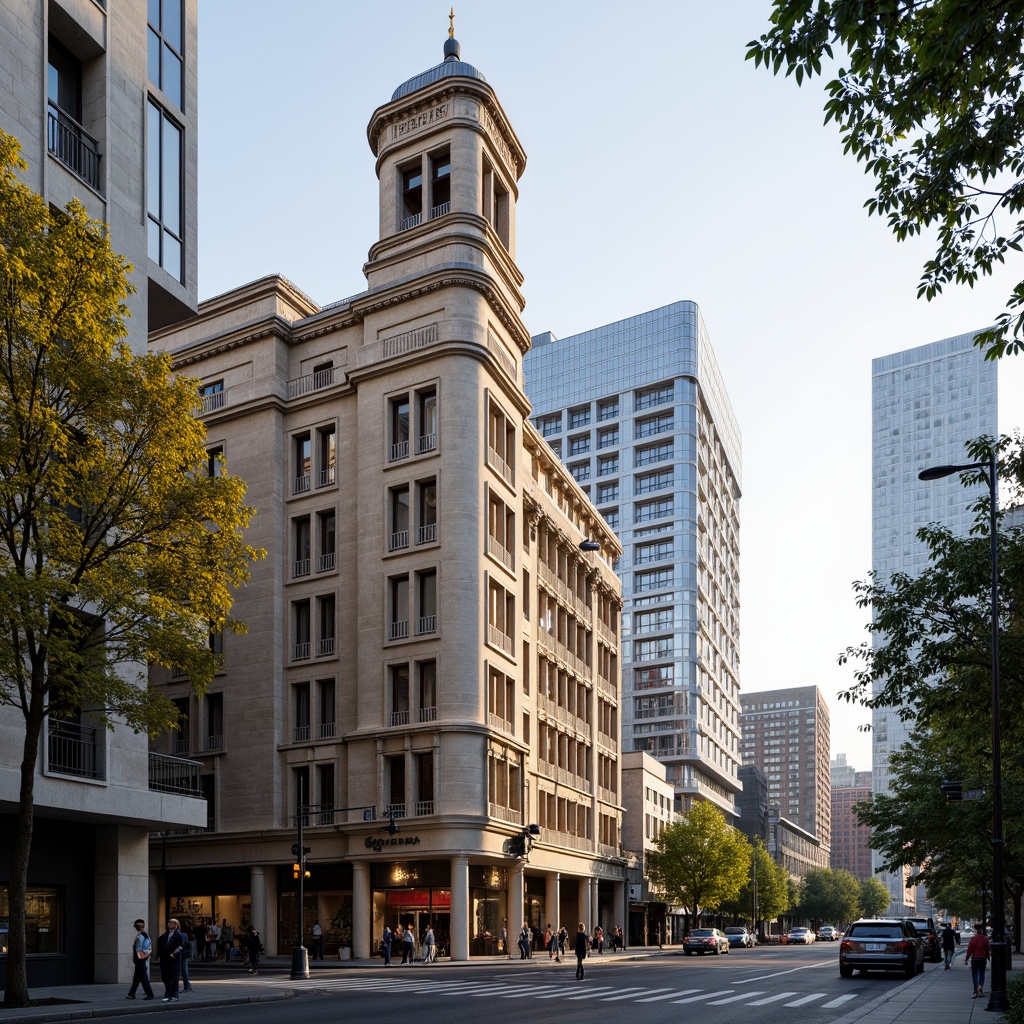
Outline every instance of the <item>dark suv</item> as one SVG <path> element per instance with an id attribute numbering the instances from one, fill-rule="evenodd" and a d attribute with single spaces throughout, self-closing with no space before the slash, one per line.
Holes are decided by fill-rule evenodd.
<path id="1" fill-rule="evenodd" d="M 928 917 L 908 917 L 903 920 L 912 925 L 924 943 L 924 957 L 926 961 L 937 963 L 943 960 L 942 946 L 932 918 Z"/>
<path id="2" fill-rule="evenodd" d="M 921 938 L 914 927 L 905 920 L 895 919 L 863 919 L 850 925 L 840 943 L 839 958 L 840 975 L 844 978 L 850 978 L 856 969 L 865 973 L 870 970 L 901 971 L 907 979 L 924 970 L 923 946 Z"/>

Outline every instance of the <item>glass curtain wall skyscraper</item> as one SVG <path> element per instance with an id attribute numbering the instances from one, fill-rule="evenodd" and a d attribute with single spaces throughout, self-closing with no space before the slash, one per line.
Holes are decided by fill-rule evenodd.
<path id="1" fill-rule="evenodd" d="M 916 575 L 928 564 L 927 550 L 916 535 L 921 527 L 937 521 L 958 534 L 967 534 L 975 518 L 969 507 L 986 488 L 965 489 L 959 475 L 926 482 L 918 480 L 920 471 L 931 466 L 969 462 L 964 443 L 984 435 L 997 435 L 997 364 L 984 358 L 971 333 L 949 338 L 872 360 L 872 566 L 880 582 L 897 572 Z M 881 708 L 872 712 L 872 760 L 874 793 L 890 792 L 890 755 L 907 741 L 914 722 L 900 720 L 897 709 Z M 913 906 L 919 893 L 906 888 L 906 872 L 878 874 L 891 893 L 890 913 L 902 912 L 908 902 Z M 879 867 L 878 854 L 873 852 L 873 868 Z"/>
<path id="2" fill-rule="evenodd" d="M 680 302 L 561 340 L 548 333 L 535 336 L 523 363 L 527 393 L 533 405 L 533 422 L 621 539 L 624 553 L 617 566 L 624 590 L 622 751 L 646 751 L 665 764 L 675 791 L 676 810 L 687 810 L 694 799 L 708 799 L 734 816 L 739 764 L 739 518 L 741 444 L 739 430 L 698 306 L 689 300 Z"/>

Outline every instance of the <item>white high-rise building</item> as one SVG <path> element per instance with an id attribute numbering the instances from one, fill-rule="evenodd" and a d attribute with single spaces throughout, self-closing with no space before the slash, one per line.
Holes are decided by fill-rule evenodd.
<path id="1" fill-rule="evenodd" d="M 698 305 L 682 301 L 561 340 L 548 333 L 537 335 L 523 361 L 527 392 L 533 405 L 533 422 L 623 542 L 623 554 L 617 563 L 624 603 L 622 630 L 623 751 L 645 751 L 664 763 L 675 790 L 675 810 L 686 812 L 694 799 L 711 801 L 734 816 L 740 759 L 739 696 L 739 518 L 741 441 L 738 427 Z"/>
<path id="2" fill-rule="evenodd" d="M 926 482 L 918 480 L 920 471 L 931 466 L 969 461 L 963 444 L 982 435 L 997 435 L 997 363 L 985 360 L 972 332 L 874 359 L 872 365 L 872 566 L 880 582 L 894 572 L 917 573 L 927 565 L 927 551 L 916 535 L 920 527 L 938 521 L 959 534 L 966 534 L 975 520 L 970 506 L 983 489 L 965 490 L 959 475 Z M 913 723 L 901 721 L 895 708 L 881 708 L 872 713 L 873 792 L 889 792 L 889 757 L 907 741 Z M 903 912 L 908 895 L 903 874 L 884 873 L 877 875 L 891 891 L 890 913 Z M 879 863 L 875 852 L 873 868 Z"/>

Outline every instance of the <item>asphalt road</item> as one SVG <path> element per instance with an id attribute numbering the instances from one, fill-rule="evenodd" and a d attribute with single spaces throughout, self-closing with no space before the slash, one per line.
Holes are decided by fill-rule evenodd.
<path id="1" fill-rule="evenodd" d="M 729 1024 L 752 1014 L 764 1020 L 781 1010 L 787 1019 L 827 1024 L 905 982 L 901 975 L 856 975 L 851 980 L 838 977 L 838 943 L 819 943 L 806 947 L 763 947 L 752 950 L 733 950 L 729 955 L 685 957 L 679 953 L 631 961 L 628 953 L 587 959 L 585 980 L 575 981 L 575 959 L 557 965 L 544 957 L 529 961 L 500 962 L 488 967 L 424 966 L 358 969 L 317 970 L 310 981 L 292 982 L 286 973 L 259 975 L 262 986 L 299 990 L 300 997 L 286 1001 L 210 1008 L 220 1024 L 335 1024 L 341 1015 L 366 1020 L 396 1017 L 433 1024 L 478 1024 L 482 1017 L 500 1024 L 543 1016 L 589 1024 L 599 1020 L 616 1024 L 640 1014 L 645 1024 L 677 1024 L 683 1016 L 712 1024 Z M 942 970 L 942 965 L 927 964 L 926 970 Z"/>

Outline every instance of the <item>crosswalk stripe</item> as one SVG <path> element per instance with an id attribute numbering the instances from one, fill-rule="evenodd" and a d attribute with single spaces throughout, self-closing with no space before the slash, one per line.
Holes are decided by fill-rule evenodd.
<path id="1" fill-rule="evenodd" d="M 700 989 L 685 989 L 687 990 L 670 991 L 663 995 L 655 995 L 648 998 L 635 1000 L 638 1002 L 643 1003 L 659 1001 L 670 999 L 675 996 L 681 996 L 701 991 Z"/>
<path id="2" fill-rule="evenodd" d="M 565 991 L 554 985 L 537 985 L 532 985 L 519 987 L 507 993 L 500 993 L 500 998 L 515 998 L 534 995 L 543 992 L 547 992 L 556 989 Z"/>
<path id="3" fill-rule="evenodd" d="M 752 996 L 762 995 L 764 990 L 759 991 L 744 992 L 739 995 L 735 995 L 724 999 L 719 999 L 710 1001 L 706 1004 L 713 1006 L 723 1005 L 742 1000 Z"/>
<path id="4" fill-rule="evenodd" d="M 571 1001 L 576 1001 L 597 998 L 603 994 L 616 991 L 615 986 L 603 986 L 591 990 L 581 995 L 567 997 Z"/>
<path id="5" fill-rule="evenodd" d="M 822 1004 L 822 1008 L 834 1008 L 839 1006 L 848 1001 L 858 997 L 854 994 L 846 994 L 826 1003 Z"/>
<path id="6" fill-rule="evenodd" d="M 760 1006 L 770 1004 L 770 1003 L 796 995 L 796 991 L 787 991 L 770 996 L 764 999 L 753 1001 L 748 1005 L 755 1006 Z"/>
<path id="7" fill-rule="evenodd" d="M 615 1001 L 631 999 L 635 999 L 635 994 L 646 990 L 642 987 L 632 987 L 630 988 L 621 990 L 622 994 L 607 997 L 603 997 L 601 1001 Z"/>
<path id="8" fill-rule="evenodd" d="M 696 1002 L 707 998 L 707 994 L 702 990 L 696 990 L 701 993 L 701 994 L 678 1000 L 672 1000 L 673 1004 Z M 725 990 L 725 992 L 730 992 L 734 990 Z"/>
<path id="9" fill-rule="evenodd" d="M 786 1007 L 797 1007 L 802 1006 L 821 998 L 826 995 L 826 993 L 822 993 L 813 993 L 809 995 L 785 1004 Z"/>

